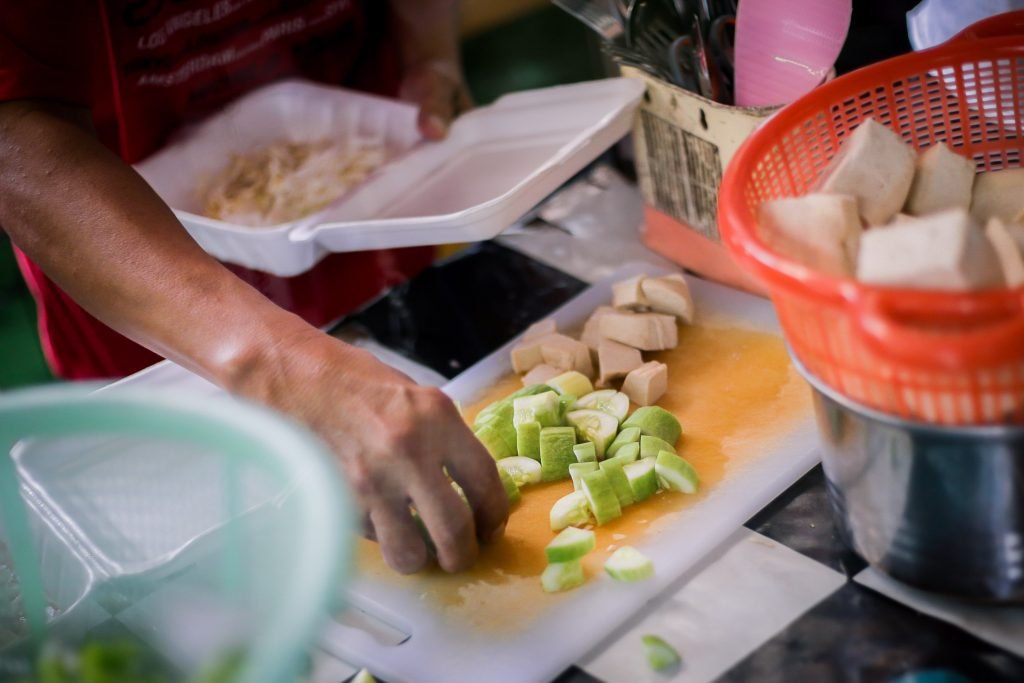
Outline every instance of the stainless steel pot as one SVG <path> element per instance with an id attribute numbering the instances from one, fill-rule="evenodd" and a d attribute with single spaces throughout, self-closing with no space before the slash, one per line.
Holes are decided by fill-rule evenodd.
<path id="1" fill-rule="evenodd" d="M 925 590 L 972 599 L 1024 602 L 1024 427 L 1004 426 L 946 427 L 908 421 L 882 414 L 843 397 L 815 378 L 794 358 L 796 367 L 812 386 L 830 500 L 842 539 L 871 565 L 894 578 Z"/>

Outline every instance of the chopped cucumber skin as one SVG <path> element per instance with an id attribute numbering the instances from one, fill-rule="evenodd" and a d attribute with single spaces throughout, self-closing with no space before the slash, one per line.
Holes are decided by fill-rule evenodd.
<path id="1" fill-rule="evenodd" d="M 647 499 L 658 491 L 660 487 L 655 470 L 655 460 L 648 458 L 625 464 L 623 470 L 626 475 L 635 500 L 641 502 Z"/>
<path id="2" fill-rule="evenodd" d="M 630 405 L 630 400 L 626 394 L 613 389 L 594 391 L 582 396 L 577 402 L 576 409 L 594 409 L 613 415 L 620 424 L 626 416 Z"/>
<path id="3" fill-rule="evenodd" d="M 580 559 L 596 547 L 596 537 L 593 531 L 572 527 L 568 527 L 559 533 L 545 548 L 548 563 L 566 562 Z"/>
<path id="4" fill-rule="evenodd" d="M 571 370 L 548 380 L 548 384 L 560 394 L 566 395 L 582 396 L 593 392 L 593 386 L 589 378 L 585 375 L 577 371 Z"/>
<path id="5" fill-rule="evenodd" d="M 628 427 L 620 430 L 606 452 L 606 457 L 614 457 L 618 450 L 625 445 L 631 443 L 635 443 L 641 439 L 641 433 L 639 427 Z"/>
<path id="6" fill-rule="evenodd" d="M 567 562 L 561 562 L 549 564 L 541 575 L 541 584 L 544 592 L 559 592 L 573 589 L 581 585 L 586 581 L 581 562 L 577 560 Z"/>
<path id="7" fill-rule="evenodd" d="M 630 546 L 623 546 L 614 552 L 604 564 L 604 569 L 613 579 L 623 582 L 636 582 L 648 579 L 654 574 L 653 562 L 639 551 Z"/>
<path id="8" fill-rule="evenodd" d="M 551 530 L 557 532 L 568 527 L 585 525 L 593 522 L 590 506 L 583 492 L 573 492 L 556 501 L 549 514 L 549 519 Z"/>
<path id="9" fill-rule="evenodd" d="M 618 424 L 614 417 L 603 412 L 595 410 L 584 409 L 582 410 L 574 410 L 566 415 L 566 421 L 576 429 L 580 441 L 591 441 L 594 445 L 598 460 L 603 459 L 605 452 L 617 433 Z"/>
<path id="10" fill-rule="evenodd" d="M 663 639 L 658 636 L 652 634 L 642 635 L 642 641 L 645 648 L 647 662 L 652 669 L 659 672 L 664 671 L 680 664 L 681 659 L 677 651 Z"/>
<path id="11" fill-rule="evenodd" d="M 540 451 L 543 481 L 553 481 L 569 477 L 568 469 L 569 465 L 576 462 L 573 447 L 576 443 L 575 430 L 571 427 L 548 427 L 542 429 L 540 433 Z"/>
<path id="12" fill-rule="evenodd" d="M 558 394 L 552 391 L 534 395 L 516 398 L 513 403 L 513 425 L 517 427 L 522 424 L 535 421 L 540 423 L 541 427 L 560 426 L 562 419 L 561 408 Z"/>
<path id="13" fill-rule="evenodd" d="M 663 450 L 669 452 L 676 453 L 675 448 L 664 440 L 653 436 L 641 436 L 639 440 L 640 446 L 640 458 L 656 458 L 658 454 Z"/>
<path id="14" fill-rule="evenodd" d="M 634 442 L 624 445 L 616 451 L 615 455 L 606 459 L 614 459 L 622 461 L 626 463 L 633 462 L 639 459 L 639 455 L 640 449 L 639 444 Z"/>
<path id="15" fill-rule="evenodd" d="M 474 425 L 474 433 L 485 427 L 490 427 L 498 436 L 504 440 L 508 450 L 515 451 L 517 447 L 516 440 L 516 433 L 514 423 L 514 409 L 511 401 L 501 402 L 492 414 L 483 419 L 478 418 Z"/>
<path id="16" fill-rule="evenodd" d="M 610 460 L 603 461 L 600 465 L 601 470 L 605 472 L 608 480 L 611 485 L 614 492 L 619 501 L 620 507 L 625 507 L 634 504 L 635 500 L 628 479 L 624 473 L 623 468 L 626 463 L 619 458 L 614 458 Z"/>
<path id="17" fill-rule="evenodd" d="M 523 456 L 514 456 L 498 461 L 498 469 L 507 473 L 518 487 L 539 483 L 542 477 L 542 468 L 541 464 L 531 458 L 527 458 Z"/>
<path id="18" fill-rule="evenodd" d="M 508 446 L 506 442 L 491 424 L 486 424 L 475 431 L 476 437 L 495 460 L 499 460 L 516 454 Z"/>
<path id="19" fill-rule="evenodd" d="M 580 462 L 570 464 L 568 468 L 570 477 L 572 481 L 574 490 L 579 491 L 580 489 L 580 482 L 582 475 L 588 472 L 598 470 L 598 462 Z"/>
<path id="20" fill-rule="evenodd" d="M 560 424 L 564 424 L 566 414 L 571 410 L 576 400 L 576 396 L 572 394 L 566 394 L 559 397 L 560 420 Z"/>
<path id="21" fill-rule="evenodd" d="M 596 448 L 592 442 L 586 442 L 575 445 L 573 450 L 578 463 L 597 462 Z"/>
<path id="22" fill-rule="evenodd" d="M 622 512 L 618 497 L 604 470 L 598 470 L 584 474 L 581 480 L 581 491 L 585 496 L 591 511 L 599 525 L 605 524 L 621 516 Z"/>
<path id="23" fill-rule="evenodd" d="M 660 486 L 667 490 L 672 490 L 690 494 L 695 493 L 699 487 L 699 477 L 692 465 L 678 455 L 663 450 L 658 455 L 655 461 L 655 470 Z"/>
<path id="24" fill-rule="evenodd" d="M 517 451 L 518 455 L 531 458 L 540 461 L 540 446 L 539 442 L 541 426 L 539 422 L 534 421 L 521 424 L 516 428 L 517 442 Z"/>
<path id="25" fill-rule="evenodd" d="M 623 427 L 639 427 L 643 435 L 653 436 L 663 439 L 671 445 L 675 444 L 681 436 L 682 430 L 679 421 L 673 414 L 658 406 L 645 406 L 638 409 L 623 422 Z"/>
<path id="26" fill-rule="evenodd" d="M 546 392 L 555 390 L 555 389 L 547 384 L 534 384 L 523 388 L 509 395 L 505 400 L 511 401 L 517 398 L 545 393 Z"/>
<path id="27" fill-rule="evenodd" d="M 521 493 L 519 487 L 510 475 L 505 470 L 505 469 L 499 466 L 497 469 L 503 487 L 510 503 L 514 504 L 520 501 L 521 497 Z"/>

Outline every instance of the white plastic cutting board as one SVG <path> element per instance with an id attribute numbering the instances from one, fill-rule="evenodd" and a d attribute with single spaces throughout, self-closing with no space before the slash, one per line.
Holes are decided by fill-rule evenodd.
<path id="1" fill-rule="evenodd" d="M 744 468 L 730 474 L 705 497 L 637 546 L 652 558 L 657 569 L 654 579 L 631 585 L 591 579 L 522 631 L 495 635 L 480 634 L 446 621 L 414 592 L 358 576 L 350 592 L 351 605 L 412 636 L 398 645 L 384 645 L 366 632 L 332 621 L 321 644 L 324 649 L 352 664 L 365 667 L 391 683 L 541 683 L 550 681 L 596 646 L 720 544 L 757 511 L 789 487 L 818 461 L 816 430 L 810 413 Z M 771 302 L 715 284 L 689 277 L 696 305 L 706 318 L 731 322 L 752 329 L 779 332 Z M 598 306 L 609 302 L 611 283 L 639 273 L 659 274 L 650 264 L 629 264 L 582 293 L 552 314 L 562 330 L 579 324 Z M 444 389 L 451 397 L 467 402 L 510 372 L 508 357 L 512 341 L 450 382 Z M 218 389 L 175 365 L 164 363 L 120 383 L 169 391 L 208 393 Z"/>

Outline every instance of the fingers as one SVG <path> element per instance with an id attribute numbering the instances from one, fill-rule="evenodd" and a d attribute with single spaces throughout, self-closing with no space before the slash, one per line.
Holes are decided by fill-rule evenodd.
<path id="1" fill-rule="evenodd" d="M 414 573 L 424 568 L 428 560 L 427 547 L 405 501 L 381 501 L 370 512 L 369 518 L 387 564 L 400 573 L 407 574 Z"/>
<path id="2" fill-rule="evenodd" d="M 460 431 L 462 437 L 449 450 L 446 458 L 449 475 L 461 486 L 469 502 L 474 514 L 475 526 L 479 540 L 487 543 L 495 541 L 503 534 L 509 511 L 508 500 L 501 482 L 493 459 L 466 427 Z"/>
<path id="3" fill-rule="evenodd" d="M 418 126 L 422 135 L 429 140 L 443 139 L 447 134 L 451 122 L 459 113 L 472 107 L 472 101 L 458 68 L 455 64 L 444 61 L 435 61 L 414 68 L 407 75 L 400 92 L 401 98 L 419 104 Z"/>
<path id="4" fill-rule="evenodd" d="M 470 568 L 477 558 L 478 548 L 473 517 L 469 507 L 456 492 L 442 471 L 440 469 L 430 472 L 423 472 L 410 489 L 413 503 L 426 526 L 429 535 L 435 547 L 438 563 L 442 569 L 448 572 L 458 572 Z"/>

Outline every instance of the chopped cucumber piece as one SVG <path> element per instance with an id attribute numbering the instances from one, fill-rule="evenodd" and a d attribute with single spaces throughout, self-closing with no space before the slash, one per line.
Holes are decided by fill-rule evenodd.
<path id="1" fill-rule="evenodd" d="M 580 526 L 589 524 L 594 521 L 591 513 L 591 509 L 585 495 L 581 492 L 573 492 L 557 500 L 550 511 L 549 519 L 552 531 L 559 531 L 570 526 Z"/>
<path id="2" fill-rule="evenodd" d="M 589 378 L 577 371 L 569 371 L 548 380 L 547 384 L 560 394 L 564 395 L 571 394 L 577 396 L 581 396 L 593 392 L 593 386 Z"/>
<path id="3" fill-rule="evenodd" d="M 595 410 L 585 409 L 583 410 L 574 410 L 566 415 L 566 422 L 576 428 L 580 441 L 589 441 L 594 444 L 597 457 L 599 460 L 603 458 L 606 450 L 616 435 L 618 424 L 614 417 L 606 413 Z"/>
<path id="4" fill-rule="evenodd" d="M 640 448 L 639 444 L 634 442 L 634 443 L 625 444 L 618 449 L 613 457 L 605 458 L 608 459 L 615 459 L 627 463 L 633 462 L 639 459 Z"/>
<path id="5" fill-rule="evenodd" d="M 622 508 L 631 505 L 635 502 L 629 482 L 622 468 L 626 463 L 618 458 L 604 461 L 600 464 L 600 469 L 605 472 L 608 480 Z"/>
<path id="6" fill-rule="evenodd" d="M 656 671 L 664 671 L 680 664 L 681 658 L 676 650 L 659 636 L 648 634 L 641 637 L 645 649 L 647 661 L 650 667 Z"/>
<path id="7" fill-rule="evenodd" d="M 352 678 L 350 683 L 376 683 L 376 680 L 370 673 L 367 669 L 363 668 Z"/>
<path id="8" fill-rule="evenodd" d="M 585 496 L 590 509 L 599 525 L 609 522 L 621 516 L 622 512 L 619 500 L 604 470 L 599 470 L 583 474 L 581 481 L 581 491 Z"/>
<path id="9" fill-rule="evenodd" d="M 672 453 L 676 453 L 675 448 L 664 440 L 653 436 L 641 436 L 639 440 L 640 446 L 640 458 L 656 458 L 659 453 L 664 450 Z"/>
<path id="10" fill-rule="evenodd" d="M 553 391 L 549 391 L 539 394 L 516 398 L 513 402 L 514 411 L 513 424 L 516 428 L 523 423 L 538 422 L 542 428 L 561 425 L 561 412 L 558 394 Z"/>
<path id="11" fill-rule="evenodd" d="M 554 389 L 547 384 L 534 384 L 525 387 L 509 395 L 505 400 L 510 401 L 510 402 L 517 398 L 545 393 Z"/>
<path id="12" fill-rule="evenodd" d="M 589 441 L 575 445 L 573 449 L 575 457 L 579 463 L 593 462 L 597 462 L 596 450 L 594 444 Z"/>
<path id="13" fill-rule="evenodd" d="M 655 461 L 655 469 L 657 478 L 662 488 L 691 494 L 696 492 L 699 486 L 699 477 L 692 465 L 678 455 L 663 450 L 658 455 Z"/>
<path id="14" fill-rule="evenodd" d="M 635 582 L 645 580 L 653 576 L 654 570 L 652 561 L 646 556 L 631 546 L 623 546 L 614 552 L 605 562 L 604 569 L 614 580 L 625 582 Z"/>
<path id="15" fill-rule="evenodd" d="M 577 461 L 573 452 L 573 447 L 576 443 L 576 435 L 573 427 L 548 427 L 540 430 L 540 456 L 543 481 L 554 481 L 568 477 L 568 466 Z"/>
<path id="16" fill-rule="evenodd" d="M 606 453 L 606 457 L 613 457 L 617 453 L 618 449 L 627 444 L 638 442 L 641 438 L 640 428 L 636 427 L 629 427 L 621 430 L 611 444 Z"/>
<path id="17" fill-rule="evenodd" d="M 571 463 L 568 468 L 570 477 L 572 480 L 574 490 L 579 491 L 580 489 L 580 482 L 582 475 L 588 472 L 593 471 L 598 469 L 598 465 L 596 461 L 595 462 Z"/>
<path id="18" fill-rule="evenodd" d="M 655 470 L 655 459 L 649 458 L 625 464 L 623 470 L 627 478 L 635 500 L 639 502 L 645 500 L 658 491 L 659 485 Z"/>
<path id="19" fill-rule="evenodd" d="M 512 406 L 512 400 L 504 399 L 489 405 L 480 411 L 475 418 L 473 426 L 475 430 L 499 416 L 506 410 Z"/>
<path id="20" fill-rule="evenodd" d="M 542 465 L 531 458 L 520 456 L 514 456 L 500 460 L 497 464 L 500 470 L 508 474 L 518 487 L 539 483 L 542 477 Z"/>
<path id="21" fill-rule="evenodd" d="M 520 424 L 516 427 L 517 445 L 517 451 L 518 455 L 534 459 L 539 461 L 540 457 L 540 450 L 539 441 L 541 426 L 539 422 L 534 421 Z"/>
<path id="22" fill-rule="evenodd" d="M 511 449 L 492 424 L 486 424 L 475 431 L 475 435 L 495 460 L 503 459 L 515 455 L 515 452 Z"/>
<path id="23" fill-rule="evenodd" d="M 640 427 L 642 435 L 654 436 L 660 438 L 673 445 L 677 442 L 681 435 L 682 430 L 679 421 L 673 414 L 658 406 L 645 406 L 638 409 L 624 421 L 623 427 Z"/>
<path id="24" fill-rule="evenodd" d="M 559 396 L 560 420 L 561 420 L 560 424 L 564 424 L 565 415 L 571 410 L 576 401 L 576 396 L 572 394 L 567 394 Z"/>
<path id="25" fill-rule="evenodd" d="M 521 498 L 521 494 L 518 485 L 504 467 L 498 466 L 498 473 L 503 487 L 510 503 L 515 505 Z M 512 458 L 501 460 L 500 462 L 506 462 Z"/>
<path id="26" fill-rule="evenodd" d="M 474 425 L 475 432 L 485 426 L 490 426 L 498 436 L 504 440 L 508 450 L 515 451 L 517 447 L 515 428 L 513 421 L 514 409 L 511 401 L 496 403 L 498 407 L 482 420 L 479 416 Z"/>
<path id="27" fill-rule="evenodd" d="M 546 555 L 549 563 L 566 562 L 580 559 L 596 547 L 596 536 L 592 530 L 586 530 L 573 527 L 568 527 L 559 533 L 545 548 Z"/>
<path id="28" fill-rule="evenodd" d="M 599 410 L 614 416 L 620 424 L 625 418 L 630 406 L 630 398 L 625 394 L 613 389 L 596 391 L 583 395 L 576 403 L 575 409 L 590 409 Z"/>
<path id="29" fill-rule="evenodd" d="M 541 584 L 544 592 L 559 592 L 573 589 L 581 585 L 586 581 L 582 566 L 579 560 L 549 564 L 541 575 Z"/>

